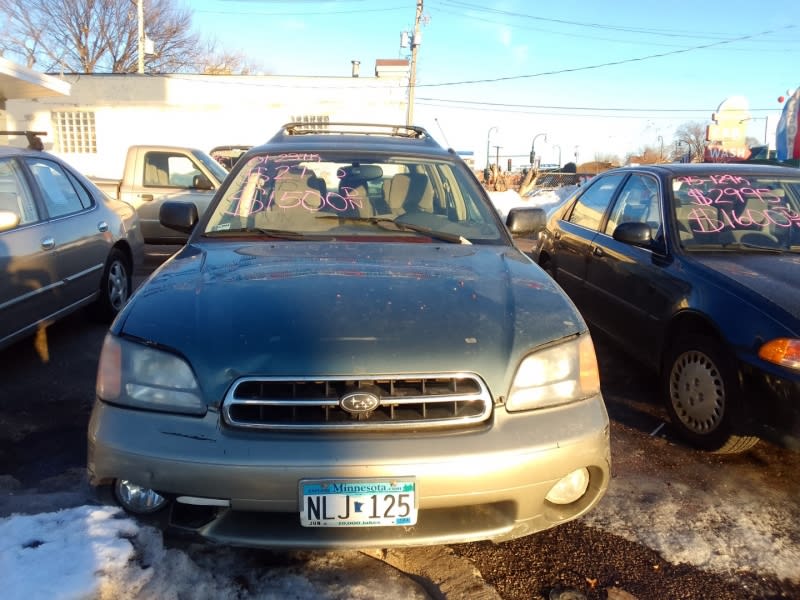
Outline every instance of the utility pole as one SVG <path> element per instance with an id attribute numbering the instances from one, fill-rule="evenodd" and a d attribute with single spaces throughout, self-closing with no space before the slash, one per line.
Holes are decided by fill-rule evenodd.
<path id="1" fill-rule="evenodd" d="M 408 101 L 406 121 L 406 125 L 410 126 L 413 125 L 413 117 L 416 73 L 416 64 L 418 48 L 421 40 L 420 26 L 423 12 L 423 0 L 416 0 L 416 13 L 414 31 L 411 41 L 411 60 L 408 95 Z"/>
<path id="2" fill-rule="evenodd" d="M 138 73 L 142 75 L 145 71 L 144 68 L 145 48 L 144 19 L 144 15 L 143 0 L 137 0 L 138 33 Z"/>

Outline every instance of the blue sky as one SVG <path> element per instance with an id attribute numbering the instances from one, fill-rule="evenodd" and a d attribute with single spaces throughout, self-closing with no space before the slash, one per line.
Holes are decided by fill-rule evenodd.
<path id="1" fill-rule="evenodd" d="M 722 101 L 735 95 L 747 98 L 751 112 L 749 135 L 763 141 L 768 128 L 774 129 L 782 107 L 777 98 L 800 86 L 800 10 L 794 0 L 782 0 L 761 4 L 736 0 L 678 0 L 658 5 L 645 1 L 615 0 L 611 2 L 568 0 L 544 3 L 521 0 L 424 0 L 424 21 L 418 54 L 415 123 L 426 127 L 441 142 L 458 150 L 473 150 L 478 164 L 485 160 L 487 144 L 494 159 L 499 151 L 502 166 L 510 155 L 514 164 L 526 163 L 536 134 L 535 149 L 544 162 L 571 161 L 577 151 L 580 163 L 608 153 L 623 155 L 649 145 L 670 147 L 676 127 L 688 121 L 708 122 Z M 408 49 L 400 49 L 400 32 L 413 30 L 416 0 L 291 0 L 188 0 L 198 32 L 215 37 L 222 47 L 245 54 L 267 73 L 286 75 L 350 76 L 351 60 L 360 60 L 362 76 L 372 75 L 375 59 L 409 57 Z"/>

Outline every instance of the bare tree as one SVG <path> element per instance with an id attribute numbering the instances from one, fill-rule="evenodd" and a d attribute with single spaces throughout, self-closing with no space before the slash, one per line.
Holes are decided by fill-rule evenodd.
<path id="1" fill-rule="evenodd" d="M 640 149 L 638 153 L 630 153 L 626 155 L 626 163 L 647 164 L 656 164 L 662 162 L 666 159 L 666 155 L 662 155 L 660 148 L 657 148 L 647 145 Z"/>
<path id="2" fill-rule="evenodd" d="M 137 5 L 135 0 L 0 0 L 0 53 L 7 58 L 20 57 L 20 62 L 46 72 L 135 72 L 138 67 L 138 28 Z M 147 37 L 153 42 L 156 53 L 145 55 L 146 72 L 205 72 L 209 66 L 206 60 L 211 60 L 210 72 L 217 72 L 215 54 L 191 30 L 191 10 L 180 7 L 172 0 L 144 0 L 144 26 Z M 230 55 L 238 57 L 235 66 L 245 65 L 245 59 L 239 55 Z"/>
<path id="3" fill-rule="evenodd" d="M 203 53 L 198 65 L 197 71 L 204 74 L 215 75 L 228 75 L 233 74 L 250 75 L 262 73 L 263 69 L 260 64 L 254 62 L 241 52 L 233 52 L 219 49 L 216 41 L 210 41 Z"/>
<path id="4" fill-rule="evenodd" d="M 689 153 L 691 162 L 702 162 L 703 160 L 706 143 L 706 124 L 699 122 L 687 122 L 680 125 L 675 131 L 676 155 L 681 156 Z"/>
<path id="5" fill-rule="evenodd" d="M 599 164 L 603 164 L 608 165 L 608 168 L 616 167 L 622 164 L 620 158 L 617 154 L 609 152 L 595 152 L 595 162 Z"/>

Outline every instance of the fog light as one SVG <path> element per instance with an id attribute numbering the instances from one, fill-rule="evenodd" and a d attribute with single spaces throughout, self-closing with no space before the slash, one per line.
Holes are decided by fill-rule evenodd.
<path id="1" fill-rule="evenodd" d="M 584 468 L 580 468 L 565 476 L 552 487 L 546 496 L 546 500 L 555 504 L 565 505 L 576 501 L 582 497 L 587 490 L 590 478 L 588 469 Z"/>
<path id="2" fill-rule="evenodd" d="M 157 511 L 164 507 L 167 503 L 167 499 L 162 496 L 155 491 L 135 484 L 127 480 L 117 480 L 114 487 L 115 496 L 121 505 L 127 510 L 133 513 L 142 514 L 149 514 Z"/>

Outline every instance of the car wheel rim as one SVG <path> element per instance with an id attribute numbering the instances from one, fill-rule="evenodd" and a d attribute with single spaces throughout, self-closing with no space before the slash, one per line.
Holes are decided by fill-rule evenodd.
<path id="1" fill-rule="evenodd" d="M 108 282 L 108 296 L 110 304 L 115 310 L 119 310 L 124 304 L 128 296 L 128 287 L 127 274 L 123 265 L 119 262 L 114 262 L 109 269 Z"/>
<path id="2" fill-rule="evenodd" d="M 725 391 L 721 373 L 712 360 L 700 351 L 688 351 L 680 355 L 673 365 L 670 376 L 670 399 L 675 412 L 680 422 L 691 431 L 698 434 L 708 434 L 717 428 L 724 418 L 725 406 Z"/>

